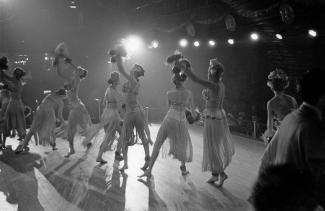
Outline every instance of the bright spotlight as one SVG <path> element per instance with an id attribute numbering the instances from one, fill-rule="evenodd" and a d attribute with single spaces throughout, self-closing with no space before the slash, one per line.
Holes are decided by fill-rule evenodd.
<path id="1" fill-rule="evenodd" d="M 156 40 L 155 40 L 151 42 L 151 47 L 154 48 L 158 48 L 159 44 L 160 43 Z"/>
<path id="2" fill-rule="evenodd" d="M 180 46 L 182 47 L 186 47 L 188 45 L 188 41 L 185 39 L 181 39 L 179 43 Z"/>
<path id="3" fill-rule="evenodd" d="M 280 40 L 284 39 L 282 38 L 284 37 L 280 34 L 276 34 L 275 37 Z"/>
<path id="4" fill-rule="evenodd" d="M 143 46 L 143 42 L 140 37 L 139 37 L 135 35 L 131 35 L 126 38 L 127 39 L 122 40 L 122 42 L 128 54 L 136 53 L 142 50 Z"/>
<path id="5" fill-rule="evenodd" d="M 215 46 L 216 44 L 217 43 L 213 40 L 209 40 L 209 42 L 208 42 L 210 46 Z"/>
<path id="6" fill-rule="evenodd" d="M 228 39 L 228 44 L 233 45 L 234 43 L 234 39 Z"/>
<path id="7" fill-rule="evenodd" d="M 316 31 L 312 29 L 310 29 L 309 31 L 308 29 L 308 34 L 313 37 L 316 37 L 317 35 L 317 31 Z"/>
<path id="8" fill-rule="evenodd" d="M 199 47 L 200 46 L 200 42 L 198 41 L 196 41 L 193 43 L 195 47 Z"/>
<path id="9" fill-rule="evenodd" d="M 255 41 L 259 39 L 259 35 L 257 33 L 253 33 L 250 35 L 251 39 Z"/>

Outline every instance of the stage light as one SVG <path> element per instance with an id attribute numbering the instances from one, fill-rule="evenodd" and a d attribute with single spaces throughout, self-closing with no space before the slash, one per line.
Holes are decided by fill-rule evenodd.
<path id="1" fill-rule="evenodd" d="M 196 41 L 193 43 L 195 47 L 199 47 L 200 46 L 200 42 L 198 41 Z"/>
<path id="2" fill-rule="evenodd" d="M 252 40 L 257 41 L 259 39 L 259 35 L 256 33 L 252 33 L 250 36 Z"/>
<path id="3" fill-rule="evenodd" d="M 148 47 L 151 48 L 158 48 L 159 44 L 160 43 L 156 40 L 154 40 L 150 43 L 152 44 Z"/>
<path id="4" fill-rule="evenodd" d="M 211 46 L 215 46 L 216 44 L 217 43 L 213 40 L 209 40 L 208 44 Z"/>
<path id="5" fill-rule="evenodd" d="M 234 43 L 234 39 L 228 39 L 227 43 L 228 41 L 228 44 L 233 45 Z"/>
<path id="6" fill-rule="evenodd" d="M 182 39 L 179 41 L 179 45 L 184 48 L 185 47 L 188 45 L 188 41 L 186 39 Z"/>
<path id="7" fill-rule="evenodd" d="M 128 54 L 136 53 L 142 50 L 143 46 L 143 42 L 141 38 L 138 36 L 134 35 L 130 35 L 125 39 L 122 40 L 122 44 L 123 44 Z"/>
<path id="8" fill-rule="evenodd" d="M 309 31 L 308 29 L 308 34 L 312 37 L 316 37 L 317 35 L 317 31 L 316 31 L 312 29 L 310 29 Z"/>
<path id="9" fill-rule="evenodd" d="M 284 39 L 282 38 L 284 37 L 280 34 L 276 34 L 275 37 L 280 40 Z"/>

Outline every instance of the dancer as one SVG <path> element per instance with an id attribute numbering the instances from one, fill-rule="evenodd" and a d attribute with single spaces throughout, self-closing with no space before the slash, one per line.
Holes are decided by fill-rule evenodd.
<path id="1" fill-rule="evenodd" d="M 143 113 L 142 108 L 138 102 L 139 89 L 140 87 L 139 81 L 139 77 L 144 76 L 144 69 L 139 65 L 135 64 L 128 75 L 125 70 L 123 66 L 122 61 L 121 54 L 114 56 L 119 72 L 128 80 L 128 88 L 126 92 L 126 112 L 122 130 L 123 146 L 123 150 L 124 166 L 120 170 L 128 169 L 128 146 L 135 145 L 136 141 L 133 136 L 133 132 L 134 128 L 135 128 L 142 142 L 144 148 L 145 154 L 145 165 L 140 169 L 144 170 L 148 167 L 148 163 L 150 159 L 149 152 L 149 142 L 145 134 L 145 126 L 146 122 Z"/>
<path id="2" fill-rule="evenodd" d="M 15 150 L 17 154 L 29 150 L 28 145 L 30 140 L 32 136 L 38 134 L 40 144 L 45 145 L 50 144 L 53 150 L 57 150 L 55 141 L 56 139 L 55 131 L 56 125 L 56 119 L 55 112 L 57 109 L 58 113 L 57 117 L 62 125 L 64 121 L 62 114 L 63 109 L 64 105 L 63 99 L 65 99 L 67 95 L 65 89 L 60 89 L 55 92 L 46 96 L 38 107 L 35 113 L 31 127 L 24 140 L 23 143 L 18 146 L 16 150 Z"/>
<path id="3" fill-rule="evenodd" d="M 68 57 L 68 52 L 67 48 L 64 43 L 60 43 L 55 50 L 55 56 L 56 56 L 55 60 L 54 65 L 57 69 L 58 75 L 69 82 L 65 86 L 68 90 L 67 94 L 69 102 L 70 110 L 68 119 L 67 132 L 67 137 L 69 144 L 69 153 L 64 157 L 68 157 L 75 153 L 73 140 L 79 126 L 83 130 L 91 126 L 91 119 L 85 106 L 80 99 L 78 95 L 81 81 L 87 76 L 88 72 L 87 70 L 79 66 L 78 67 L 71 63 L 72 60 Z M 91 143 L 87 146 L 90 147 Z"/>
<path id="4" fill-rule="evenodd" d="M 181 163 L 180 169 L 183 175 L 187 175 L 189 173 L 186 169 L 185 162 L 192 162 L 193 152 L 192 144 L 188 130 L 186 125 L 187 120 L 185 115 L 185 111 L 186 107 L 190 107 L 192 115 L 196 115 L 195 114 L 193 103 L 193 97 L 192 92 L 186 89 L 183 85 L 186 79 L 186 75 L 179 72 L 174 72 L 172 79 L 172 81 L 175 85 L 175 89 L 171 90 L 167 92 L 168 107 L 168 111 L 158 131 L 157 137 L 154 146 L 148 168 L 143 175 L 139 177 L 151 177 L 152 168 L 158 156 L 160 149 L 167 138 L 169 139 L 169 143 L 170 147 L 168 154 L 173 155 L 174 158 L 178 159 Z M 181 63 L 189 63 L 185 60 L 182 60 Z"/>
<path id="5" fill-rule="evenodd" d="M 288 77 L 282 69 L 276 69 L 269 74 L 268 79 L 269 80 L 267 84 L 274 93 L 274 97 L 267 102 L 267 109 L 268 115 L 267 126 L 267 130 L 264 136 L 265 138 L 264 140 L 267 145 L 270 142 L 276 131 L 274 128 L 278 128 L 281 122 L 286 115 L 292 111 L 298 108 L 297 102 L 292 96 L 284 94 L 285 90 L 289 85 Z"/>
<path id="6" fill-rule="evenodd" d="M 5 57 L 1 57 L 0 60 L 0 81 L 1 85 L 0 90 L 0 102 L 1 106 L 0 113 L 0 149 L 5 149 L 6 135 L 5 137 L 6 130 L 5 113 L 7 109 L 8 104 L 10 99 L 10 91 L 6 88 L 8 88 L 8 85 L 4 83 L 4 77 L 7 77 L 3 74 L 7 74 L 4 72 L 7 71 L 9 67 L 8 66 L 8 59 Z"/>
<path id="7" fill-rule="evenodd" d="M 123 121 L 120 116 L 119 112 L 119 108 L 121 108 L 122 96 L 117 90 L 117 87 L 120 81 L 118 72 L 112 72 L 108 81 L 109 86 L 106 90 L 104 98 L 104 109 L 101 118 L 101 122 L 93 127 L 88 129 L 85 133 L 86 138 L 83 143 L 84 145 L 90 143 L 94 136 L 103 128 L 105 132 L 105 137 L 103 141 L 100 146 L 96 161 L 102 163 L 108 163 L 102 157 L 103 153 L 111 149 L 111 145 L 113 144 L 115 137 L 116 132 L 118 132 L 120 136 L 118 142 L 117 148 L 115 154 L 115 159 L 120 161 L 124 158 L 121 156 L 122 142 L 122 131 L 121 133 Z"/>
<path id="8" fill-rule="evenodd" d="M 27 79 L 31 79 L 31 74 L 20 68 L 14 68 L 13 76 L 9 76 L 5 74 L 2 74 L 2 78 L 7 86 L 10 93 L 10 98 L 5 114 L 5 124 L 6 130 L 5 135 L 7 138 L 10 134 L 10 131 L 17 130 L 18 134 L 20 140 L 24 139 L 26 132 L 26 125 L 24 111 L 24 105 L 21 98 L 22 96 L 23 87 L 25 84 Z"/>
<path id="9" fill-rule="evenodd" d="M 212 171 L 212 176 L 208 181 L 210 184 L 220 180 L 217 185 L 221 187 L 228 177 L 225 172 L 226 167 L 229 165 L 234 154 L 234 146 L 230 138 L 230 132 L 226 117 L 226 114 L 223 108 L 223 103 L 225 95 L 225 87 L 222 81 L 222 77 L 224 70 L 223 66 L 216 57 L 215 59 L 210 60 L 208 72 L 208 80 L 202 80 L 193 73 L 190 64 L 186 66 L 182 63 L 182 69 L 191 80 L 207 88 L 203 92 L 204 98 L 206 102 L 206 107 L 204 113 L 205 120 L 204 124 L 203 145 L 203 156 L 202 171 Z"/>

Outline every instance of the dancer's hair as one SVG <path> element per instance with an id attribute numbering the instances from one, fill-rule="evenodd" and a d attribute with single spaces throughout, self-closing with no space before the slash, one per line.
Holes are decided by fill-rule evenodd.
<path id="1" fill-rule="evenodd" d="M 187 76 L 183 73 L 175 73 L 174 75 L 173 73 L 172 80 L 175 85 L 178 83 L 176 82 L 180 82 L 183 83 L 187 78 Z"/>
<path id="2" fill-rule="evenodd" d="M 271 72 L 268 76 L 268 80 L 267 85 L 273 90 L 277 92 L 281 92 L 283 91 L 289 86 L 289 82 L 287 74 L 281 69 L 275 69 L 275 70 Z"/>
<path id="3" fill-rule="evenodd" d="M 7 57 L 3 56 L 0 58 L 0 70 L 8 70 L 9 66 L 8 68 L 8 61 Z"/>
<path id="4" fill-rule="evenodd" d="M 18 68 L 15 68 L 13 73 L 14 77 L 18 80 L 22 78 L 22 77 L 26 75 L 25 69 L 24 71 L 22 68 L 16 67 Z"/>
<path id="5" fill-rule="evenodd" d="M 132 67 L 131 74 L 135 75 L 133 76 L 137 78 L 143 76 L 144 76 L 145 71 L 143 67 L 142 66 L 138 64 L 134 64 L 133 69 Z"/>
<path id="6" fill-rule="evenodd" d="M 111 85 L 115 82 L 119 80 L 119 73 L 117 71 L 113 71 L 110 75 L 109 80 L 108 78 L 107 83 Z"/>
<path id="7" fill-rule="evenodd" d="M 80 79 L 83 79 L 87 77 L 88 73 L 89 72 L 85 69 L 79 66 L 77 67 L 80 72 L 82 72 L 80 75 Z"/>
<path id="8" fill-rule="evenodd" d="M 175 74 L 176 74 L 181 72 L 181 64 L 184 64 L 185 62 L 186 67 L 190 67 L 190 62 L 185 58 L 184 57 L 179 51 L 175 51 L 174 54 L 170 55 L 166 58 L 166 63 L 169 65 L 173 65 L 172 69 L 172 73 Z"/>

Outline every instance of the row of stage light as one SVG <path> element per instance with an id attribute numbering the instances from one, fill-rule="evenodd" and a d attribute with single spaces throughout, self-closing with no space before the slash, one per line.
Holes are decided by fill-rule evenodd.
<path id="1" fill-rule="evenodd" d="M 122 42 L 126 48 L 128 52 L 131 51 L 136 51 L 144 46 L 144 44 L 141 38 L 137 36 L 133 35 L 130 36 L 122 40 Z M 189 46 L 190 42 L 188 39 L 182 38 L 184 39 L 180 39 L 178 43 L 181 48 L 184 48 Z M 250 34 L 250 39 L 254 42 L 258 41 L 261 37 L 261 36 L 258 32 L 254 32 Z M 154 48 L 152 49 L 158 48 L 160 44 L 158 40 L 153 40 L 148 47 L 149 48 Z M 308 31 L 308 35 L 312 38 L 314 38 L 318 36 L 318 35 L 317 31 L 313 29 L 309 29 Z M 211 39 L 204 43 L 206 45 L 210 47 L 214 47 L 218 44 L 215 40 Z M 199 41 L 201 40 L 195 40 L 191 42 L 194 47 L 200 47 L 203 43 Z M 286 38 L 281 34 L 278 33 L 274 35 L 275 39 L 282 40 Z M 226 42 L 230 45 L 234 45 L 236 41 L 234 38 L 229 38 Z"/>

